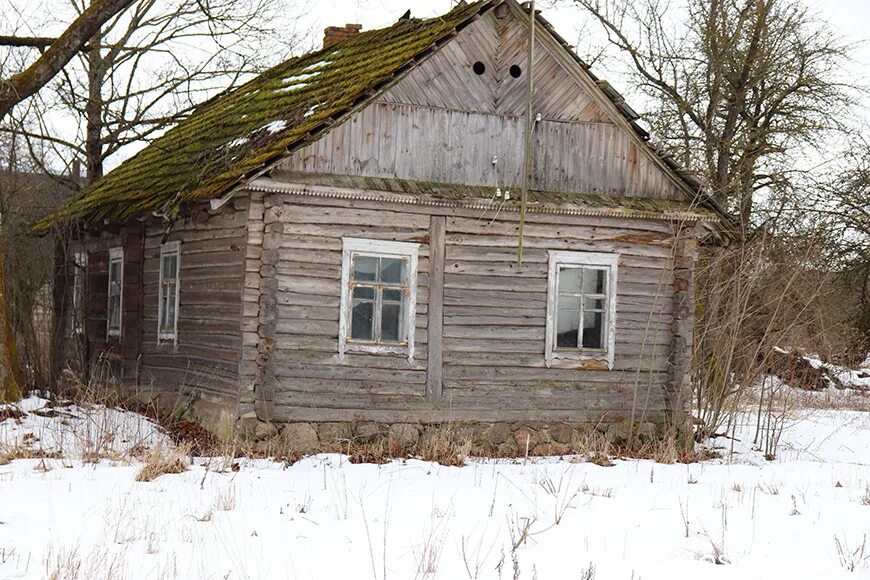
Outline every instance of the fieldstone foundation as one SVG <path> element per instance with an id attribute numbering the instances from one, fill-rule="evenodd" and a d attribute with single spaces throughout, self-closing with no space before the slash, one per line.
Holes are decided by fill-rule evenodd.
<path id="1" fill-rule="evenodd" d="M 319 450 L 340 448 L 345 445 L 374 443 L 379 441 L 388 442 L 404 450 L 412 451 L 427 438 L 436 434 L 448 436 L 461 443 L 470 442 L 472 454 L 506 456 L 543 455 L 560 455 L 588 448 L 596 442 L 606 441 L 616 445 L 624 443 L 631 435 L 644 442 L 663 435 L 663 426 L 653 423 L 642 423 L 632 426 L 627 422 L 592 425 L 587 423 L 543 422 L 504 422 L 494 423 L 478 422 L 435 424 L 356 422 L 313 422 L 273 423 L 262 421 L 253 413 L 248 413 L 237 420 L 237 432 L 246 439 L 259 441 L 280 435 L 289 447 L 301 453 L 313 453 Z"/>

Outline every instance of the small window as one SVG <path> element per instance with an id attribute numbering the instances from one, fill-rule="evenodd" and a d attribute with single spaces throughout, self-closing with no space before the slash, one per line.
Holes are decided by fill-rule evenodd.
<path id="1" fill-rule="evenodd" d="M 486 70 L 486 67 L 484 63 L 480 61 L 476 61 L 473 65 L 472 67 L 474 72 L 479 76 L 484 74 Z"/>
<path id="2" fill-rule="evenodd" d="M 180 242 L 170 242 L 161 246 L 159 279 L 158 322 L 158 343 L 170 342 L 177 343 L 177 327 L 179 307 L 180 250 Z"/>
<path id="3" fill-rule="evenodd" d="M 398 242 L 343 238 L 342 290 L 339 337 L 339 352 L 341 356 L 347 351 L 359 351 L 377 353 L 398 353 L 407 354 L 409 361 L 413 360 L 416 299 L 416 279 L 417 259 L 419 244 Z"/>
<path id="4" fill-rule="evenodd" d="M 616 281 L 618 255 L 593 253 L 551 251 L 549 268 L 546 349 L 547 364 L 558 358 L 581 360 L 599 360 L 607 362 L 608 368 L 614 366 Z"/>
<path id="5" fill-rule="evenodd" d="M 107 336 L 120 338 L 121 334 L 122 324 L 123 292 L 123 248 L 118 247 L 109 249 L 108 305 L 107 312 Z"/>
<path id="6" fill-rule="evenodd" d="M 515 64 L 509 68 L 509 74 L 514 78 L 518 78 L 522 75 L 522 70 L 520 66 L 519 66 Z"/>
<path id="7" fill-rule="evenodd" d="M 87 265 L 87 252 L 78 252 L 74 254 L 73 265 L 73 280 L 72 293 L 71 316 L 71 326 L 73 333 L 83 334 L 86 311 L 85 310 L 85 296 Z"/>

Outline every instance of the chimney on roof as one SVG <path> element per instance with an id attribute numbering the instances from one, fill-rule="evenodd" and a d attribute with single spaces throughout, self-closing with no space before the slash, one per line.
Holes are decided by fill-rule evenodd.
<path id="1" fill-rule="evenodd" d="M 324 29 L 324 35 L 323 48 L 327 48 L 352 36 L 358 35 L 362 28 L 362 24 L 349 23 L 342 27 L 331 26 Z"/>

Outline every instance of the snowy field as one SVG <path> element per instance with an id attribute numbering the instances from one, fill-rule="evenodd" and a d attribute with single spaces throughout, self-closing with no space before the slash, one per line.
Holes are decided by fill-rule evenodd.
<path id="1" fill-rule="evenodd" d="M 688 465 L 618 460 L 610 467 L 556 458 L 511 461 L 471 460 L 462 468 L 411 460 L 382 465 L 353 465 L 340 455 L 318 455 L 288 466 L 264 460 L 242 460 L 236 472 L 224 460 L 199 458 L 184 473 L 163 475 L 150 482 L 134 481 L 141 465 L 123 458 L 131 449 L 158 446 L 166 439 L 149 422 L 133 414 L 68 407 L 34 414 L 45 402 L 32 397 L 23 403 L 27 417 L 0 422 L 0 439 L 6 444 L 61 450 L 65 458 L 16 459 L 0 468 L 0 578 L 153 579 L 183 578 L 266 579 L 556 579 L 599 580 L 766 579 L 870 579 L 870 413 L 851 410 L 797 410 L 781 437 L 777 460 L 768 462 L 750 445 L 752 417 L 746 416 L 746 437 L 716 440 L 723 458 Z M 84 463 L 89 453 L 118 459 Z"/>

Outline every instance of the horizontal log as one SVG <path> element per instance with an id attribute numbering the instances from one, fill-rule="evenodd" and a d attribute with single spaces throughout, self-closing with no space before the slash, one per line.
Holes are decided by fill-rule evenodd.
<path id="1" fill-rule="evenodd" d="M 286 362 L 286 358 L 282 352 L 273 353 L 272 368 L 276 377 L 284 377 L 296 380 L 307 379 L 323 379 L 327 381 L 344 382 L 352 383 L 356 381 L 390 383 L 407 383 L 420 384 L 425 383 L 425 371 L 410 369 L 385 369 L 366 367 L 324 366 Z"/>
<path id="2" fill-rule="evenodd" d="M 517 383 L 534 384 L 547 381 L 568 383 L 587 384 L 633 385 L 640 380 L 644 381 L 653 380 L 657 383 L 664 384 L 668 379 L 667 373 L 641 373 L 639 379 L 638 373 L 621 371 L 581 371 L 549 368 L 545 374 L 539 369 L 509 366 L 509 359 L 503 366 L 496 368 L 446 366 L 444 370 L 445 380 L 483 381 L 498 382 L 507 381 Z"/>
<path id="3" fill-rule="evenodd" d="M 387 356 L 376 354 L 349 352 L 340 357 L 337 352 L 326 352 L 302 350 L 289 350 L 275 349 L 271 359 L 273 363 L 290 367 L 301 364 L 320 366 L 331 368 L 338 367 L 406 370 L 425 371 L 427 364 L 425 358 L 419 359 L 415 358 L 413 364 L 409 365 L 406 355 Z"/>
<path id="4" fill-rule="evenodd" d="M 507 356 L 502 353 L 455 352 L 444 353 L 444 364 L 451 366 L 465 366 L 498 367 L 506 363 L 512 366 L 543 369 L 554 368 L 581 371 L 585 370 L 587 361 L 581 361 L 569 359 L 554 359 L 549 367 L 543 354 L 513 353 Z M 666 372 L 669 368 L 669 362 L 667 356 L 649 354 L 644 356 L 636 355 L 623 355 L 615 357 L 613 370 L 620 371 L 639 372 Z"/>

